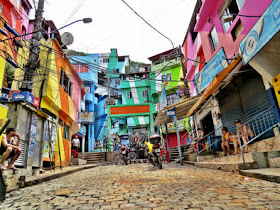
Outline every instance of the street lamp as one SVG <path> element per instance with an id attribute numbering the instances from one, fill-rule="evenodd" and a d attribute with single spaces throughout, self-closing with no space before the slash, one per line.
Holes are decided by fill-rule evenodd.
<path id="1" fill-rule="evenodd" d="M 67 27 L 73 24 L 81 21 L 86 24 L 89 23 L 93 22 L 92 21 L 92 18 L 82 18 L 84 19 L 77 20 L 66 25 L 60 28 L 56 29 L 55 30 L 50 32 L 51 33 L 55 32 L 62 29 Z"/>

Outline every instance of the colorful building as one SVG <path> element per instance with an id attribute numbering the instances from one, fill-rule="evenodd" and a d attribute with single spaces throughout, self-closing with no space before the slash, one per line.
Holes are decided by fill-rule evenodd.
<path id="1" fill-rule="evenodd" d="M 181 98 L 185 98 L 185 88 L 183 79 L 184 77 L 184 73 L 181 61 L 181 51 L 179 48 L 175 48 L 153 56 L 148 59 L 152 62 L 151 69 L 152 72 L 155 72 L 156 76 L 161 74 L 161 78 L 156 77 L 155 81 L 156 86 L 160 85 L 161 87 L 160 93 L 164 87 L 166 93 L 167 101 L 167 105 L 169 105 L 177 102 L 181 100 Z M 152 75 L 152 79 L 154 77 L 153 73 Z M 159 85 L 158 81 L 160 81 Z"/>
<path id="2" fill-rule="evenodd" d="M 32 94 L 35 98 L 36 96 L 40 102 L 38 108 L 49 116 L 45 123 L 45 139 L 43 151 L 43 161 L 49 162 L 53 160 L 50 155 L 50 145 L 48 141 L 52 140 L 49 131 L 47 134 L 46 127 L 53 128 L 51 132 L 56 138 L 55 143 L 52 144 L 55 150 L 55 156 L 53 157 L 56 165 L 68 166 L 71 160 L 71 136 L 80 130 L 80 126 L 78 123 L 78 113 L 81 108 L 81 104 L 80 101 L 84 94 L 84 90 L 83 83 L 64 53 L 60 45 L 56 39 L 50 39 L 46 40 L 42 39 L 41 42 L 42 45 L 40 55 L 40 66 L 36 71 L 33 87 Z M 18 57 L 17 64 L 22 68 L 27 61 L 26 57 L 29 53 L 29 50 L 26 46 L 18 50 Z M 23 72 L 21 69 L 17 69 L 15 73 L 15 78 L 19 80 L 23 78 Z M 20 88 L 21 84 L 15 81 L 12 86 L 12 90 L 17 90 Z"/>
<path id="3" fill-rule="evenodd" d="M 9 39 L 9 37 L 13 38 L 14 37 L 26 33 L 26 29 L 29 23 L 29 14 L 32 7 L 28 0 L 19 1 L 13 0 L 0 0 L 0 28 L 5 32 L 1 33 L 0 36 L 1 41 L 0 46 L 0 95 L 2 91 L 2 84 L 4 88 L 1 98 L 6 99 L 8 98 L 9 87 L 8 82 L 9 78 L 5 77 L 4 76 L 6 64 L 6 59 L 9 59 L 8 62 L 16 63 L 16 50 L 14 42 L 13 44 L 13 39 Z M 12 75 L 11 72 L 10 67 L 7 67 L 10 71 L 5 73 L 8 75 Z M 12 69 L 12 64 L 11 67 Z"/>
<path id="4" fill-rule="evenodd" d="M 235 129 L 234 120 L 239 118 L 242 122 L 246 122 L 254 131 L 256 135 L 262 135 L 261 139 L 273 136 L 271 126 L 279 122 L 279 108 L 277 105 L 276 95 L 272 85 L 272 79 L 278 75 L 276 64 L 277 55 L 273 57 L 263 51 L 261 56 L 259 53 L 252 59 L 246 59 L 246 52 L 251 46 L 250 53 L 256 49 L 260 38 L 265 39 L 264 36 L 273 38 L 271 44 L 277 40 L 279 28 L 276 23 L 278 19 L 268 18 L 267 13 L 273 14 L 273 8 L 279 8 L 279 1 L 243 0 L 241 1 L 237 0 L 227 1 L 219 0 L 215 4 L 210 0 L 203 1 L 198 0 L 183 43 L 183 50 L 186 60 L 186 67 L 187 71 L 185 79 L 189 80 L 192 97 L 198 94 L 202 94 L 197 102 L 188 112 L 188 116 L 193 116 L 192 121 L 193 128 L 201 127 L 205 134 L 220 135 L 221 130 L 221 126 L 225 126 L 234 133 Z M 267 122 L 256 118 L 262 115 L 262 119 L 267 118 Z M 266 39 L 261 45 L 258 50 L 269 41 Z M 267 51 L 274 52 L 273 47 L 269 49 L 267 44 Z M 251 34 L 251 43 L 249 38 Z"/>

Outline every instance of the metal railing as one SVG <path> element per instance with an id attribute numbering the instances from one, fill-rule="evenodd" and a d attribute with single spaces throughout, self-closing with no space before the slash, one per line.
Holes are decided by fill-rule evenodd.
<path id="1" fill-rule="evenodd" d="M 276 119 L 274 115 L 273 106 L 270 106 L 258 114 L 248 121 L 244 123 L 240 126 L 236 128 L 236 130 L 239 142 L 241 152 L 243 161 L 245 163 L 243 148 L 247 145 L 254 141 L 269 131 L 276 127 L 279 127 L 279 124 Z M 245 137 L 247 142 L 242 144 L 241 143 Z M 248 131 L 252 130 L 251 131 L 254 133 L 250 135 L 249 136 Z M 242 133 L 239 132 L 240 130 L 238 129 L 243 129 Z M 247 133 L 243 133 L 244 131 Z M 239 135 L 242 134 L 242 136 Z"/>
<path id="2" fill-rule="evenodd" d="M 203 149 L 199 151 L 199 142 L 203 140 L 205 141 L 206 139 L 209 143 L 210 142 L 210 138 L 214 136 L 219 137 L 219 136 L 214 135 L 217 133 L 215 132 L 220 133 L 221 133 L 221 131 L 223 126 L 221 126 L 219 127 L 206 135 L 207 136 L 202 137 L 202 139 L 196 141 L 197 153 L 197 162 L 199 162 L 199 157 L 200 153 L 206 150 L 208 149 L 206 148 L 210 148 L 214 145 L 220 141 L 221 141 L 221 138 L 217 140 L 213 143 L 209 144 L 203 148 Z"/>

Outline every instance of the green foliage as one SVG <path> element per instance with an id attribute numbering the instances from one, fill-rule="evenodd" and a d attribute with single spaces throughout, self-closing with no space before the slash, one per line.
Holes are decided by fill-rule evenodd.
<path id="1" fill-rule="evenodd" d="M 64 50 L 64 52 L 68 55 L 73 55 L 82 56 L 86 56 L 87 54 L 83 52 L 72 50 Z"/>

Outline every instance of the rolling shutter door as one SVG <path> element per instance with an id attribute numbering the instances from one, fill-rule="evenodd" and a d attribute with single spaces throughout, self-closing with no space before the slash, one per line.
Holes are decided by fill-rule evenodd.
<path id="1" fill-rule="evenodd" d="M 271 106 L 267 91 L 265 90 L 263 82 L 261 76 L 255 71 L 249 71 L 251 72 L 242 73 L 227 86 L 217 96 L 219 103 L 221 112 L 221 116 L 222 120 L 224 126 L 228 127 L 229 130 L 235 132 L 236 129 L 234 123 L 234 119 L 239 119 L 244 122 L 245 122 L 251 119 L 257 114 Z M 266 135 L 267 138 L 273 135 L 271 132 Z"/>
<path id="2" fill-rule="evenodd" d="M 22 151 L 22 152 L 18 159 L 16 160 L 15 165 L 18 166 L 25 167 L 27 162 L 28 145 L 29 141 L 29 137 L 28 133 L 30 128 L 30 119 L 31 113 L 22 107 L 21 106 L 18 118 L 17 127 L 16 129 L 17 131 L 20 135 L 21 140 L 20 141 L 19 147 Z"/>
<path id="3" fill-rule="evenodd" d="M 242 103 L 245 115 L 245 119 L 243 120 L 249 120 L 258 113 L 267 108 L 271 105 L 267 92 L 265 89 L 261 76 L 256 72 L 254 70 L 253 72 L 243 73 L 246 74 L 242 77 L 238 77 L 236 81 L 236 83 L 238 86 Z"/>
<path id="4" fill-rule="evenodd" d="M 227 127 L 230 131 L 234 132 L 236 128 L 235 129 L 234 120 L 239 117 L 242 121 L 243 115 L 241 105 L 237 90 L 232 83 L 229 83 L 217 96 L 217 98 L 219 102 L 220 109 L 222 122 L 223 122 L 223 126 Z"/>

